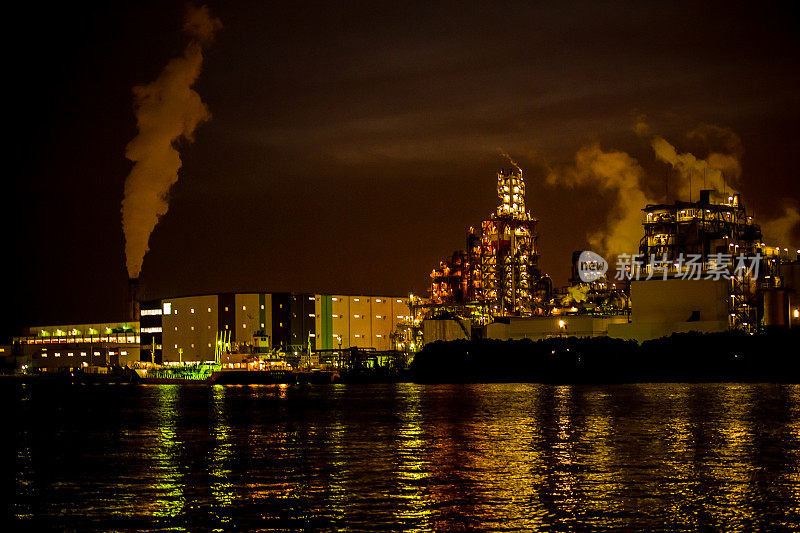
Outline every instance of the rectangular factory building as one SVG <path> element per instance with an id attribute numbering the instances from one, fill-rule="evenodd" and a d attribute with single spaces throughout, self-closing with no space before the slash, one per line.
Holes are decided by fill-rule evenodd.
<path id="1" fill-rule="evenodd" d="M 214 361 L 216 343 L 229 341 L 233 350 L 249 352 L 263 352 L 273 348 L 289 351 L 304 352 L 354 347 L 387 350 L 394 348 L 391 336 L 398 323 L 408 320 L 411 316 L 407 298 L 384 296 L 359 296 L 298 293 L 224 293 L 219 294 L 179 297 L 141 303 L 142 360 L 158 362 Z"/>

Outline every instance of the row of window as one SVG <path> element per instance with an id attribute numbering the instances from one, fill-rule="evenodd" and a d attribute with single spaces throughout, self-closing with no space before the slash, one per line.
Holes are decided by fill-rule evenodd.
<path id="1" fill-rule="evenodd" d="M 42 352 L 41 355 L 42 358 L 48 358 L 48 352 Z M 66 356 L 72 357 L 76 354 L 73 352 L 66 352 Z M 87 352 L 79 352 L 80 357 L 87 357 Z M 118 355 L 126 356 L 128 352 L 126 351 L 120 351 Z M 52 354 L 55 357 L 61 357 L 61 352 L 56 352 Z M 95 356 L 100 356 L 102 352 L 94 351 L 93 354 Z M 113 351 L 108 351 L 109 355 L 116 355 L 117 353 Z"/>

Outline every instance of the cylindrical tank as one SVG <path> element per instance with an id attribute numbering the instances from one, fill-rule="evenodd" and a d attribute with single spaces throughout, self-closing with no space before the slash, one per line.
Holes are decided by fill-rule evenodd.
<path id="1" fill-rule="evenodd" d="M 782 289 L 773 289 L 764 292 L 764 322 L 766 327 L 788 327 L 789 310 L 787 291 Z"/>

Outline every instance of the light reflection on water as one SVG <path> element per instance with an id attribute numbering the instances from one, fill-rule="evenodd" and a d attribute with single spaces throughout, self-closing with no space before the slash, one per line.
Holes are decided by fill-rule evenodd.
<path id="1" fill-rule="evenodd" d="M 58 388 L 39 385 L 13 386 L 16 493 L 11 502 L 12 515 L 28 528 L 87 529 L 241 529 L 430 531 L 435 530 L 715 530 L 738 531 L 800 529 L 800 386 L 757 384 L 655 384 L 600 386 L 499 385 L 221 386 L 86 386 Z"/>

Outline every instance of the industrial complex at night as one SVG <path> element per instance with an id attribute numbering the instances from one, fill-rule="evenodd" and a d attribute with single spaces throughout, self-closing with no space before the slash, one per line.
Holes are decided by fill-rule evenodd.
<path id="1" fill-rule="evenodd" d="M 18 366 L 37 371 L 69 371 L 84 368 L 213 363 L 230 368 L 266 362 L 310 370 L 331 370 L 335 356 L 346 350 L 401 354 L 406 363 L 427 343 L 465 339 L 545 339 L 551 337 L 607 337 L 643 341 L 682 332 L 717 332 L 738 329 L 752 334 L 767 328 L 788 328 L 800 325 L 800 265 L 797 252 L 765 244 L 759 226 L 747 212 L 739 193 L 713 199 L 713 190 L 701 190 L 699 201 L 643 206 L 643 232 L 638 251 L 627 264 L 618 258 L 622 271 L 614 277 L 606 264 L 602 274 L 588 280 L 580 278 L 582 252 L 574 252 L 569 286 L 554 290 L 551 278 L 538 267 L 536 219 L 526 208 L 524 179 L 519 168 L 497 172 L 498 207 L 491 216 L 466 232 L 466 249 L 457 251 L 432 270 L 429 297 L 290 293 L 228 293 L 187 296 L 140 301 L 138 279 L 131 279 L 125 322 L 36 326 L 16 337 L 11 351 Z M 757 264 L 733 265 L 737 258 L 758 257 Z M 727 258 L 733 268 L 723 271 L 719 258 Z"/>

